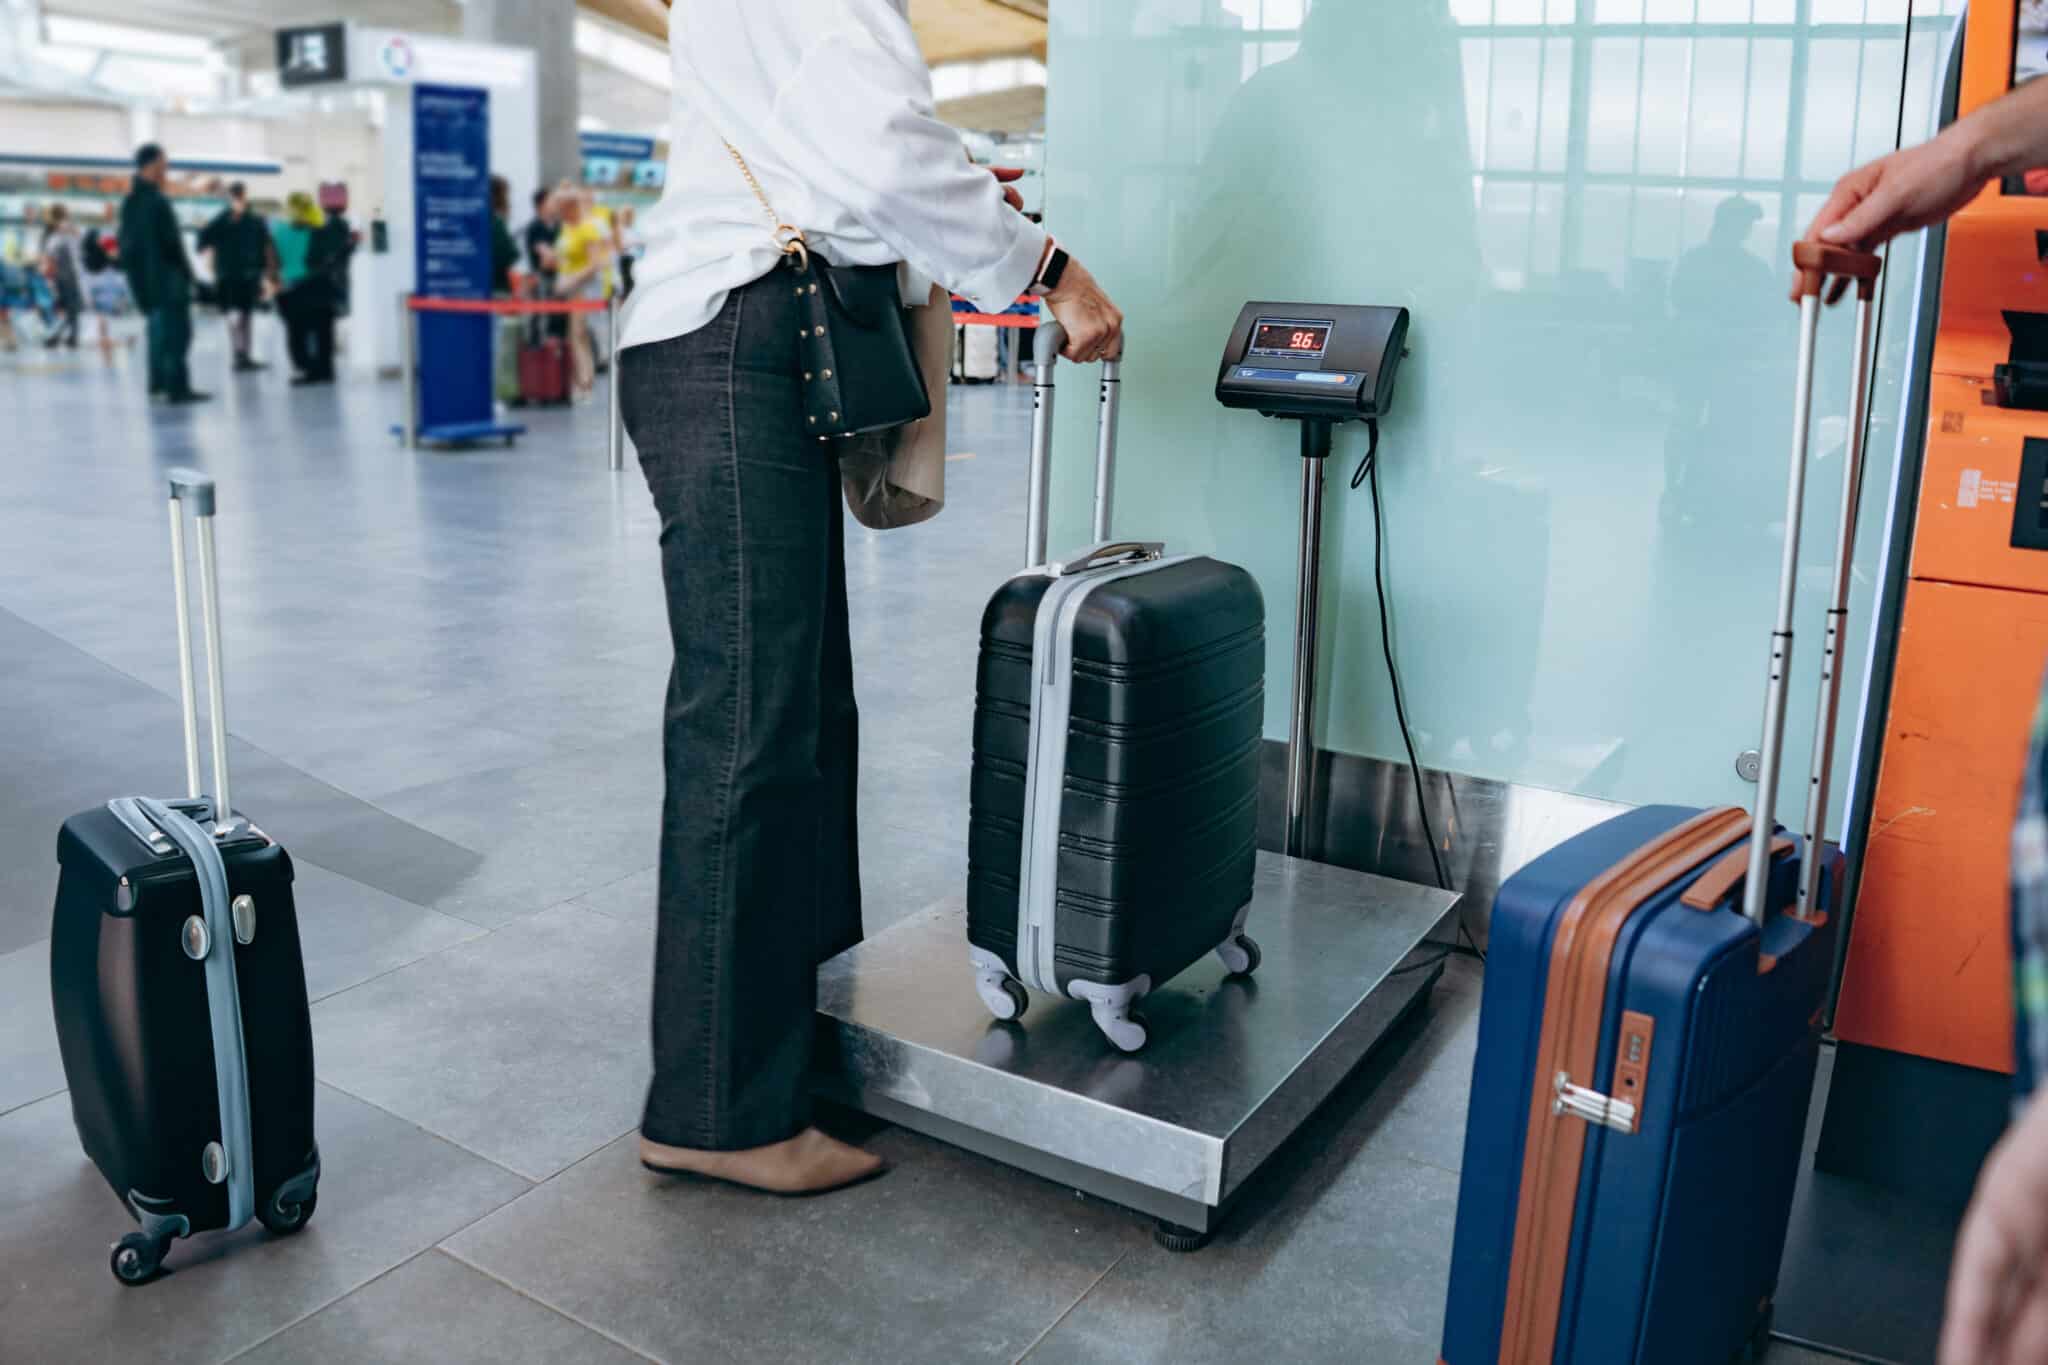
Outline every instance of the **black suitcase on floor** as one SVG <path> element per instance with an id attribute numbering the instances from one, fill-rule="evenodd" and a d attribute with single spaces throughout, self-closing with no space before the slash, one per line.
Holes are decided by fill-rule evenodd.
<path id="1" fill-rule="evenodd" d="M 291 861 L 286 851 L 239 814 L 217 820 L 216 809 L 229 811 L 211 479 L 180 470 L 171 475 L 173 544 L 189 796 L 182 801 L 121 798 L 67 819 L 57 841 L 60 873 L 51 944 L 52 993 L 61 1052 L 80 1143 L 142 1229 L 122 1237 L 112 1251 L 111 1267 L 122 1283 L 141 1283 L 156 1274 L 173 1239 L 260 1221 L 274 1233 L 298 1232 L 314 1212 L 320 1167 L 314 1132 L 314 1076 L 310 1014 L 293 898 Z M 197 513 L 216 797 L 201 797 L 180 504 L 186 501 Z"/>
<path id="2" fill-rule="evenodd" d="M 968 929 L 977 989 L 997 1019 L 1021 1019 L 1030 987 L 1089 1003 L 1100 1028 L 1120 1050 L 1135 1051 L 1147 1041 L 1140 1000 L 1213 950 L 1234 975 L 1255 971 L 1259 949 L 1244 932 L 1255 872 L 1260 751 L 1263 737 L 1264 605 L 1257 583 L 1243 569 L 1201 556 L 1168 556 L 1158 544 L 1107 542 L 1108 507 L 1119 377 L 1114 362 L 1105 365 L 1096 524 L 1100 545 L 1070 562 L 1030 569 L 999 588 L 984 615 L 972 777 Z M 1054 367 L 1060 338 L 1040 336 L 1033 457 L 1032 559 L 1041 561 Z"/>

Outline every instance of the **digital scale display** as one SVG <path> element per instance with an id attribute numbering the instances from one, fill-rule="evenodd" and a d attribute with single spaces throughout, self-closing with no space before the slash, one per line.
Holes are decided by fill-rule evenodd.
<path id="1" fill-rule="evenodd" d="M 1326 321 L 1311 321 L 1262 318 L 1255 324 L 1249 355 L 1293 359 L 1320 358 L 1326 350 L 1333 324 Z"/>

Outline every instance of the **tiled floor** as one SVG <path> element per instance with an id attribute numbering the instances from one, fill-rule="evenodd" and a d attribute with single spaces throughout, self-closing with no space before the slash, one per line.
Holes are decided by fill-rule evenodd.
<path id="1" fill-rule="evenodd" d="M 1478 992 L 1477 971 L 1454 962 L 1429 1012 L 1398 1035 L 1253 1185 L 1212 1248 L 1191 1258 L 1159 1251 L 1136 1216 L 897 1130 L 872 1138 L 895 1165 L 885 1180 L 824 1201 L 778 1202 L 652 1178 L 634 1162 L 630 1137 L 644 1080 L 661 692 L 667 663 L 651 511 L 636 474 L 608 475 L 596 414 L 540 413 L 519 449 L 412 455 L 389 441 L 394 385 L 292 392 L 276 374 L 230 383 L 212 349 L 199 362 L 223 400 L 198 411 L 149 410 L 135 374 L 84 363 L 0 362 L 0 406 L 11 428 L 0 470 L 0 693 L 0 1361 L 1242 1361 L 1428 1361 L 1438 1339 Z M 105 1248 L 125 1220 L 77 1149 L 49 1022 L 46 945 L 54 831 L 67 813 L 125 790 L 175 791 L 179 777 L 161 473 L 181 462 L 218 475 L 237 799 L 295 853 L 316 1028 L 325 1175 L 318 1219 L 294 1240 L 249 1232 L 179 1246 L 166 1281 L 129 1292 L 105 1273 Z M 871 929 L 947 896 L 961 883 L 975 628 L 986 593 L 1016 559 L 1028 394 L 994 388 L 955 394 L 951 506 L 930 528 L 850 537 L 854 630 L 864 701 L 863 858 Z"/>

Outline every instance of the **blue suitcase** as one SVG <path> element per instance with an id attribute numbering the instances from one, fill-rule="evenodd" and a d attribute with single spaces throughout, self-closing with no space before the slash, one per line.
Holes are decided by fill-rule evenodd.
<path id="1" fill-rule="evenodd" d="M 1838 668 L 1862 464 L 1878 257 L 1800 244 L 1794 255 L 1802 282 L 1801 337 L 1785 562 L 1768 670 L 1759 793 L 1775 792 L 1781 756 L 1815 343 L 1823 291 L 1857 284 L 1858 347 L 1847 466 L 1804 836 L 1789 837 L 1759 811 L 1646 806 L 1606 822 L 1537 859 L 1503 885 L 1495 902 L 1462 1170 L 1441 1365 L 1717 1365 L 1759 1352 L 1767 1339 L 1818 1053 L 1821 1019 L 1832 967 L 1843 856 L 1822 838 L 1839 690 Z"/>

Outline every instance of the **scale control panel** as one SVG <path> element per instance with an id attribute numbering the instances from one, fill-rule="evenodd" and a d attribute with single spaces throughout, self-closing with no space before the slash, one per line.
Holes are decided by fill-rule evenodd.
<path id="1" fill-rule="evenodd" d="M 1407 308 L 1263 302 L 1246 303 L 1228 340 L 1219 371 L 1215 396 L 1226 407 L 1256 410 L 1268 416 L 1348 421 L 1384 416 L 1390 404 L 1410 322 Z"/>

